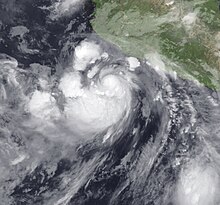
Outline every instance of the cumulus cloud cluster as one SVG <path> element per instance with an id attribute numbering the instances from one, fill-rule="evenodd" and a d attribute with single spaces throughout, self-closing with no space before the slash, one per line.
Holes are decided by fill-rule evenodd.
<path id="1" fill-rule="evenodd" d="M 63 99 L 62 106 L 59 106 L 56 99 L 48 89 L 36 90 L 29 96 L 28 104 L 26 107 L 28 111 L 33 117 L 45 122 L 44 127 L 48 121 L 48 125 L 60 123 L 74 134 L 72 136 L 89 137 L 94 136 L 101 132 L 109 129 L 120 121 L 120 123 L 124 122 L 128 117 L 131 110 L 132 94 L 132 81 L 128 74 L 123 74 L 123 72 L 117 72 L 111 67 L 102 70 L 100 66 L 96 64 L 97 61 L 102 59 L 103 55 L 107 60 L 108 55 L 98 44 L 92 41 L 83 40 L 75 49 L 71 68 L 63 72 L 63 74 L 57 79 L 58 81 L 57 89 L 59 90 L 59 94 Z M 139 66 L 139 62 L 135 59 L 130 58 L 129 60 L 130 66 L 133 70 L 135 66 Z M 125 67 L 123 71 L 127 71 Z M 63 110 L 59 108 L 63 106 Z M 82 71 L 85 72 L 83 75 Z"/>

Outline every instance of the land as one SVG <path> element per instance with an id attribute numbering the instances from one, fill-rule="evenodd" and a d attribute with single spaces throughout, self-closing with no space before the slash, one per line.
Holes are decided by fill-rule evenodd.
<path id="1" fill-rule="evenodd" d="M 128 55 L 147 60 L 154 65 L 156 63 L 158 67 L 164 67 L 165 69 L 174 71 L 183 78 L 190 78 L 198 81 L 203 85 L 216 90 L 220 90 L 220 19 L 219 2 L 216 0 L 177 0 L 173 1 L 169 0 L 94 0 L 96 5 L 96 9 L 92 23 L 94 29 L 100 36 L 117 45 Z"/>

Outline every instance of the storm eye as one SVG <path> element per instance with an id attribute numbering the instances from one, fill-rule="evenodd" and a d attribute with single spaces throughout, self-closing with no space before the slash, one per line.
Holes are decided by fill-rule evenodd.
<path id="1" fill-rule="evenodd" d="M 122 96 L 125 90 L 124 91 L 123 86 L 119 79 L 119 78 L 115 77 L 117 76 L 112 75 L 108 75 L 104 77 L 101 82 L 105 91 L 105 93 L 106 95 L 111 97 L 112 96 L 118 96 L 118 97 Z"/>
<path id="2" fill-rule="evenodd" d="M 89 87 L 82 87 L 80 83 L 80 77 L 75 74 L 77 73 L 71 73 L 65 75 L 61 80 L 59 88 L 61 88 L 66 98 L 66 102 L 64 106 L 64 110 L 65 120 L 66 124 L 75 132 L 80 135 L 88 135 L 100 132 L 116 124 L 119 120 L 123 121 L 125 117 L 130 110 L 131 98 L 131 93 L 126 81 L 122 82 L 118 76 L 112 74 L 106 75 L 101 79 L 100 79 L 99 83 L 95 83 Z M 75 75 L 75 79 L 70 77 L 74 77 Z"/>
<path id="3" fill-rule="evenodd" d="M 63 117 L 64 122 L 72 131 L 78 135 L 87 136 L 99 133 L 115 125 L 119 122 L 122 123 L 129 115 L 131 109 L 132 93 L 131 91 L 132 87 L 129 75 L 126 76 L 127 69 L 122 66 L 118 66 L 117 70 L 111 65 L 103 67 L 96 61 L 99 60 L 106 60 L 109 56 L 99 45 L 92 41 L 84 40 L 75 49 L 71 71 L 64 73 L 60 80 L 58 87 L 63 94 L 65 98 Z M 86 75 L 82 75 L 82 71 L 88 74 Z"/>

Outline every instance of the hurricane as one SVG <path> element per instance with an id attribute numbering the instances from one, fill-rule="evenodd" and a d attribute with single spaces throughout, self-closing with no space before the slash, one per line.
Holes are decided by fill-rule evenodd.
<path id="1" fill-rule="evenodd" d="M 0 0 L 0 151 L 0 205 L 216 205 L 220 204 L 220 106 L 219 102 L 220 94 L 218 89 L 204 84 L 194 77 L 187 77 L 172 69 L 168 69 L 163 57 L 155 51 L 150 51 L 144 58 L 125 52 L 121 46 L 96 32 L 92 23 L 100 5 L 89 0 L 52 0 L 8 1 Z M 182 19 L 188 30 L 196 18 L 193 12 Z M 176 2 L 165 2 L 168 8 Z M 116 3 L 105 1 L 109 4 L 116 5 Z M 120 43 L 126 43 L 121 38 Z M 138 44 L 136 49 L 141 49 Z"/>

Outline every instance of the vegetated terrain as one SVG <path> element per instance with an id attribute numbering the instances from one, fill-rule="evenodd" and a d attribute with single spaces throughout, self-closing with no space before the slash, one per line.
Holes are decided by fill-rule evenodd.
<path id="1" fill-rule="evenodd" d="M 96 7 L 95 17 L 92 22 L 93 28 L 99 35 L 117 45 L 129 55 L 137 57 L 142 59 L 145 58 L 154 64 L 156 63 L 159 67 L 163 67 L 169 70 L 174 70 L 180 75 L 185 78 L 192 78 L 196 79 L 201 83 L 209 88 L 216 89 L 220 89 L 220 19 L 219 2 L 216 0 L 176 0 L 174 1 L 168 0 L 94 0 Z"/>

